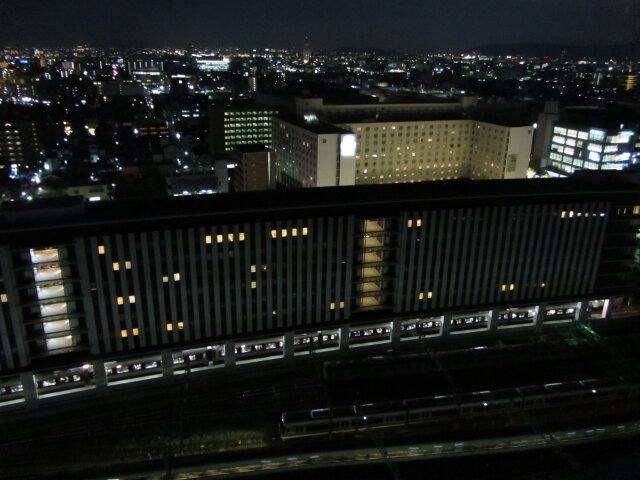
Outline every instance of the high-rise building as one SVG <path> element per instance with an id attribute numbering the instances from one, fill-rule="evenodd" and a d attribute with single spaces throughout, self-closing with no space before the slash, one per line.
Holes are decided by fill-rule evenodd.
<path id="1" fill-rule="evenodd" d="M 634 293 L 630 277 L 640 214 L 640 182 L 630 173 L 592 173 L 566 179 L 493 181 L 461 181 L 315 189 L 117 202 L 78 203 L 76 198 L 57 199 L 52 203 L 2 204 L 0 234 L 0 405 L 59 394 L 202 369 L 347 349 L 464 335 L 481 342 L 487 334 L 499 336 L 513 328 L 537 330 L 584 321 L 591 316 L 606 317 L 611 301 Z"/>
<path id="2" fill-rule="evenodd" d="M 37 128 L 35 122 L 23 121 L 12 121 L 10 122 L 0 122 L 0 168 L 8 176 L 15 176 L 21 167 L 25 166 L 25 163 L 31 162 L 38 154 L 40 149 L 40 145 Z"/>
<path id="3" fill-rule="evenodd" d="M 240 104 L 229 106 L 213 106 L 209 112 L 210 130 L 210 140 L 212 151 L 216 153 L 230 152 L 238 146 L 261 144 L 270 149 L 272 138 L 272 117 L 278 113 L 278 109 L 251 103 L 252 104 Z"/>
<path id="4" fill-rule="evenodd" d="M 237 146 L 233 153 L 235 167 L 233 173 L 233 185 L 236 192 L 246 191 L 267 190 L 270 188 L 270 160 L 271 154 L 269 149 L 262 145 L 249 145 L 245 146 Z"/>

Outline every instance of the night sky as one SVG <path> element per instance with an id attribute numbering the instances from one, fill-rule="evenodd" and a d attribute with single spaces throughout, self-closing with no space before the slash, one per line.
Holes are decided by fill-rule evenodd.
<path id="1" fill-rule="evenodd" d="M 299 47 L 308 34 L 313 49 L 372 46 L 411 52 L 459 51 L 482 45 L 496 43 L 546 42 L 573 45 L 611 44 L 639 41 L 640 37 L 640 0 L 230 0 L 0 0 L 0 45 L 55 46 L 86 44 L 105 46 L 183 46 L 190 42 L 198 46 L 279 47 Z"/>

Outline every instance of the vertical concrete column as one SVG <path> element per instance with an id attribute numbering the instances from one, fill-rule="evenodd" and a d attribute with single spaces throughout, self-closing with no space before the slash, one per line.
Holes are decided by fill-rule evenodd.
<path id="1" fill-rule="evenodd" d="M 446 337 L 450 335 L 451 329 L 451 324 L 452 314 L 448 313 L 441 316 L 440 319 L 442 325 L 441 328 L 441 335 L 442 337 Z"/>
<path id="2" fill-rule="evenodd" d="M 349 325 L 345 325 L 340 327 L 339 332 L 339 348 L 341 352 L 344 352 L 348 351 L 349 347 L 349 333 L 350 329 Z"/>
<path id="3" fill-rule="evenodd" d="M 391 344 L 395 345 L 399 344 L 401 340 L 401 331 L 402 321 L 397 318 L 392 321 Z"/>
<path id="4" fill-rule="evenodd" d="M 166 380 L 171 380 L 174 374 L 173 367 L 173 359 L 172 354 L 170 350 L 164 350 L 161 352 L 162 368 L 163 378 Z"/>
<path id="5" fill-rule="evenodd" d="M 95 380 L 96 389 L 102 390 L 107 388 L 107 381 L 105 367 L 105 362 L 102 360 L 95 360 L 93 364 L 94 382 Z"/>
<path id="6" fill-rule="evenodd" d="M 284 355 L 285 359 L 292 359 L 294 356 L 294 331 L 287 331 L 284 335 Z"/>
<path id="7" fill-rule="evenodd" d="M 25 372 L 20 374 L 20 379 L 23 387 L 23 391 L 26 405 L 30 407 L 34 407 L 37 405 L 38 397 L 36 385 L 35 378 L 32 372 Z"/>
<path id="8" fill-rule="evenodd" d="M 489 313 L 488 325 L 488 329 L 492 334 L 496 334 L 498 328 L 500 311 L 497 309 L 492 309 Z"/>
<path id="9" fill-rule="evenodd" d="M 224 345 L 225 347 L 225 367 L 233 367 L 236 365 L 235 344 L 233 341 L 226 341 Z"/>
<path id="10" fill-rule="evenodd" d="M 535 329 L 538 333 L 541 331 L 545 316 L 547 308 L 547 303 L 542 303 L 535 307 L 535 313 L 534 320 Z"/>
<path id="11" fill-rule="evenodd" d="M 575 323 L 576 323 L 580 325 L 586 323 L 587 317 L 587 315 L 588 301 L 581 301 L 577 303 L 576 310 Z"/>

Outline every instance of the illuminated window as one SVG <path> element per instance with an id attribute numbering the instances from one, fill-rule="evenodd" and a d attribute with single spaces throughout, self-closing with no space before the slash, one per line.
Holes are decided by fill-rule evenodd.
<path id="1" fill-rule="evenodd" d="M 125 261 L 125 268 L 127 269 L 131 269 L 132 267 L 131 261 Z"/>
<path id="2" fill-rule="evenodd" d="M 420 300 L 424 299 L 424 293 L 422 292 L 420 292 L 418 296 Z"/>
<path id="3" fill-rule="evenodd" d="M 308 229 L 307 227 L 303 227 L 302 232 L 303 235 L 308 235 Z"/>
<path id="4" fill-rule="evenodd" d="M 409 219 L 407 225 L 408 227 L 412 227 L 413 225 L 413 220 L 411 219 Z"/>
<path id="5" fill-rule="evenodd" d="M 251 287 L 252 289 L 256 289 L 257 287 L 257 283 L 256 281 L 252 281 L 251 283 Z"/>
<path id="6" fill-rule="evenodd" d="M 2 303 L 6 303 L 8 302 L 8 298 L 7 294 L 3 293 L 4 294 L 0 294 L 0 300 Z"/>
<path id="7" fill-rule="evenodd" d="M 205 238 L 205 243 L 207 244 L 211 244 L 212 242 L 212 237 L 211 235 L 207 235 Z"/>
<path id="8" fill-rule="evenodd" d="M 277 230 L 271 230 L 271 234 L 272 238 L 275 238 L 273 239 L 277 238 Z"/>
<path id="9" fill-rule="evenodd" d="M 217 243 L 222 243 L 223 241 L 223 235 L 219 234 L 216 237 Z"/>
<path id="10" fill-rule="evenodd" d="M 173 324 L 167 324 L 166 327 L 167 331 L 172 331 L 173 329 Z"/>
<path id="11" fill-rule="evenodd" d="M 119 263 L 117 262 L 113 262 L 112 266 L 114 271 L 116 271 L 120 270 Z"/>
<path id="12" fill-rule="evenodd" d="M 427 294 L 427 298 L 430 299 L 433 297 L 433 292 L 429 291 Z"/>
<path id="13" fill-rule="evenodd" d="M 178 322 L 178 329 L 184 329 L 184 323 L 182 322 Z"/>
<path id="14" fill-rule="evenodd" d="M 128 336 L 128 333 L 126 329 L 122 329 L 124 330 L 121 330 L 121 337 L 125 338 L 126 337 Z"/>
<path id="15" fill-rule="evenodd" d="M 546 283 L 544 282 L 543 281 L 540 285 L 540 287 L 544 288 L 545 286 L 546 288 Z"/>
<path id="16" fill-rule="evenodd" d="M 250 273 L 256 273 L 257 267 L 256 269 L 256 265 L 251 265 L 250 271 L 252 272 Z"/>
<path id="17" fill-rule="evenodd" d="M 238 235 L 239 239 L 239 241 L 245 241 L 245 234 L 242 232 L 241 231 Z"/>
<path id="18" fill-rule="evenodd" d="M 330 307 L 331 310 L 334 310 L 335 308 L 335 302 L 331 302 Z"/>
<path id="19" fill-rule="evenodd" d="M 169 277 L 167 276 L 163 276 L 162 279 L 163 283 L 168 283 L 169 279 Z"/>
<path id="20" fill-rule="evenodd" d="M 507 290 L 507 285 L 505 284 L 503 284 L 501 288 L 501 289 L 503 292 Z"/>
<path id="21" fill-rule="evenodd" d="M 133 327 L 132 332 L 134 336 L 138 336 L 139 334 L 139 330 L 138 328 L 134 328 Z"/>
<path id="22" fill-rule="evenodd" d="M 284 237 L 282 238 L 287 237 L 288 233 L 287 229 L 282 229 L 281 232 L 281 236 Z"/>
<path id="23" fill-rule="evenodd" d="M 229 242 L 233 242 L 234 240 L 234 235 L 233 233 L 229 233 L 227 236 Z"/>
<path id="24" fill-rule="evenodd" d="M 123 305 L 124 303 L 124 298 L 122 297 L 117 297 L 117 304 L 119 305 Z"/>
<path id="25" fill-rule="evenodd" d="M 135 295 L 131 295 L 128 297 L 129 303 L 134 304 L 136 300 Z"/>
<path id="26" fill-rule="evenodd" d="M 291 233 L 293 237 L 298 236 L 298 229 L 296 228 L 292 228 L 292 229 Z"/>
<path id="27" fill-rule="evenodd" d="M 417 219 L 416 222 L 416 226 L 419 227 L 421 226 L 421 219 Z"/>
<path id="28" fill-rule="evenodd" d="M 173 277 L 174 281 L 180 281 L 180 273 L 178 272 L 179 273 L 174 273 Z"/>
<path id="29" fill-rule="evenodd" d="M 514 284 L 510 284 L 509 289 L 511 291 L 513 291 L 515 289 L 515 285 Z"/>
<path id="30" fill-rule="evenodd" d="M 339 306 L 341 309 L 344 308 L 345 304 L 344 301 L 340 301 L 339 304 Z"/>
<path id="31" fill-rule="evenodd" d="M 105 254 L 105 249 L 104 245 L 99 245 L 98 248 L 98 253 L 102 255 L 103 254 Z"/>

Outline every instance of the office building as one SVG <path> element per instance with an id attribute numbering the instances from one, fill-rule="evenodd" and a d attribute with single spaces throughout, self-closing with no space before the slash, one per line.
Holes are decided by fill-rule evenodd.
<path id="1" fill-rule="evenodd" d="M 209 113 L 210 129 L 210 142 L 213 153 L 219 154 L 232 151 L 238 146 L 243 146 L 259 144 L 271 149 L 272 133 L 272 117 L 278 113 L 279 109 L 250 103 L 252 104 L 240 104 L 228 106 L 218 106 L 212 107 Z"/>
<path id="2" fill-rule="evenodd" d="M 466 335 L 478 341 L 514 328 L 536 330 L 583 321 L 591 316 L 605 317 L 612 300 L 634 293 L 630 278 L 640 213 L 638 176 L 610 172 L 547 180 L 458 181 L 248 193 L 121 202 L 80 203 L 74 198 L 2 205 L 0 235 L 0 406 L 15 402 L 36 402 L 38 398 L 158 377 L 170 378 L 180 372 L 233 366 L 237 364 L 364 347 Z"/>

